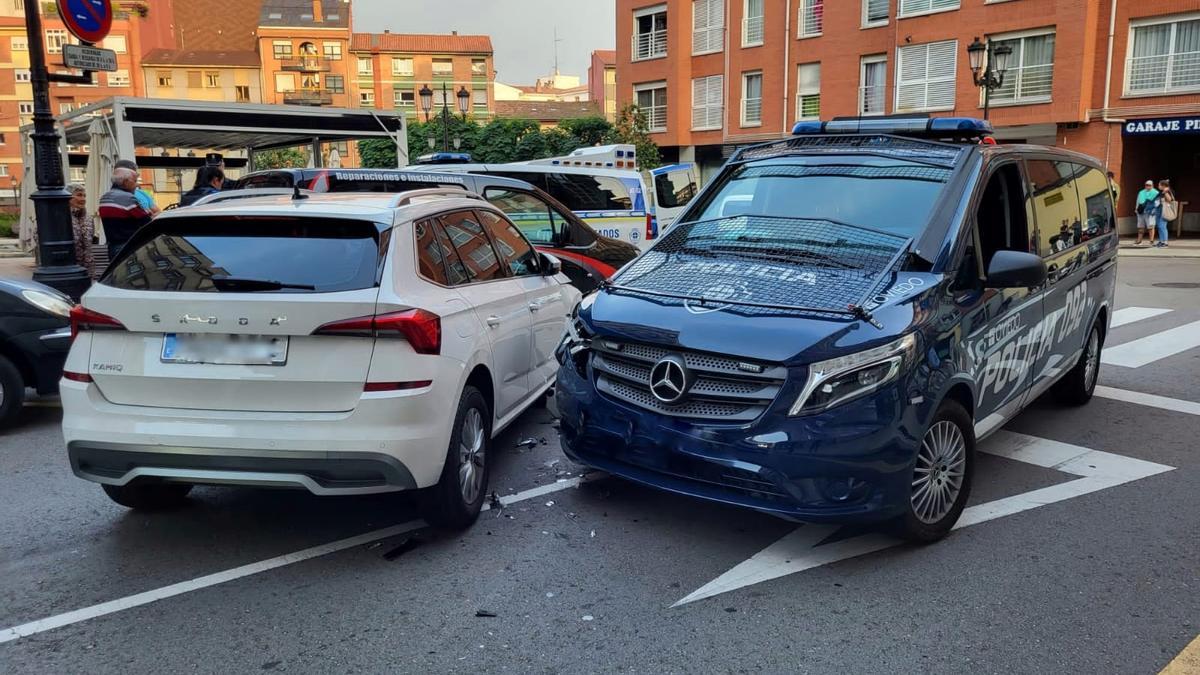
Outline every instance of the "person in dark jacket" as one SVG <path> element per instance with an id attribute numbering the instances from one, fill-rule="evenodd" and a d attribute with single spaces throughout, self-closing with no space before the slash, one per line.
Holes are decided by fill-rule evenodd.
<path id="1" fill-rule="evenodd" d="M 224 181 L 224 172 L 217 166 L 204 166 L 198 172 L 194 187 L 182 196 L 179 203 L 180 207 L 190 206 L 203 197 L 220 192 Z"/>
<path id="2" fill-rule="evenodd" d="M 152 216 L 138 201 L 133 192 L 137 189 L 138 173 L 128 168 L 121 167 L 113 170 L 111 189 L 100 197 L 98 208 L 98 212 L 107 240 L 110 261 L 114 259 L 121 249 L 138 229 L 149 223 Z"/>

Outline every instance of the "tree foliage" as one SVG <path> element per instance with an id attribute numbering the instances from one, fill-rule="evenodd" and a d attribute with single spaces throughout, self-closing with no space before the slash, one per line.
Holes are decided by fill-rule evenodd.
<path id="1" fill-rule="evenodd" d="M 302 168 L 308 166 L 308 154 L 297 148 L 282 148 L 254 153 L 254 166 L 256 170 L 286 168 Z"/>
<path id="2" fill-rule="evenodd" d="M 443 130 L 442 117 L 434 116 L 427 122 L 416 121 L 408 125 L 408 141 L 410 161 L 430 152 L 441 151 L 444 145 L 454 152 L 453 139 L 459 139 L 457 151 L 470 153 L 474 161 L 484 163 L 505 163 L 565 155 L 578 148 L 617 143 L 631 143 L 637 146 L 642 169 L 657 167 L 660 161 L 657 147 L 648 136 L 645 116 L 630 105 L 623 113 L 616 126 L 599 116 L 565 120 L 556 127 L 543 129 L 536 121 L 516 118 L 497 118 L 484 123 L 451 117 Z M 397 166 L 394 144 L 385 138 L 358 141 L 362 167 L 389 168 Z"/>

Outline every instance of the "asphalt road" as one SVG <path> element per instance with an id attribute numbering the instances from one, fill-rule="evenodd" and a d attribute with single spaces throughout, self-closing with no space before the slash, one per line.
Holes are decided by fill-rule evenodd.
<path id="1" fill-rule="evenodd" d="M 533 410 L 498 440 L 492 487 L 508 501 L 459 537 L 383 528 L 411 522 L 415 513 L 403 497 L 317 498 L 295 492 L 202 488 L 183 511 L 152 515 L 131 514 L 70 473 L 58 428 L 61 412 L 52 402 L 28 409 L 24 424 L 0 436 L 0 632 L 0 651 L 0 672 L 520 672 L 958 672 L 1156 673 L 1200 631 L 1200 387 L 1200 346 L 1135 368 L 1104 365 L 1100 384 L 1118 391 L 1075 409 L 1039 401 L 985 446 L 972 499 L 976 521 L 935 546 L 898 545 L 871 532 L 826 530 L 656 492 L 602 476 L 578 485 L 579 469 L 562 457 L 548 412 Z M 1200 282 L 1200 260 L 1122 259 L 1117 306 L 1172 310 L 1113 329 L 1108 347 L 1200 321 L 1200 288 L 1162 288 L 1153 284 Z M 673 606 L 700 589 L 728 591 Z M 513 447 L 525 436 L 546 442 L 528 450 Z M 1121 392 L 1153 394 L 1192 404 L 1149 399 Z M 1056 469 L 1055 453 L 1079 458 Z"/>

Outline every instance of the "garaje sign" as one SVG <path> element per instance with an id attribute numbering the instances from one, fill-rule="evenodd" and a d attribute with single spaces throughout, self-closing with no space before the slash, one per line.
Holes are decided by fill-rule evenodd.
<path id="1" fill-rule="evenodd" d="M 113 18 L 111 0 L 57 0 L 58 12 L 67 29 L 80 40 L 87 43 L 96 43 L 104 39 L 111 30 Z"/>
<path id="2" fill-rule="evenodd" d="M 1121 129 L 1124 136 L 1160 135 L 1177 134 L 1200 134 L 1200 116 L 1192 116 L 1190 117 L 1181 117 L 1161 118 L 1127 121 Z"/>

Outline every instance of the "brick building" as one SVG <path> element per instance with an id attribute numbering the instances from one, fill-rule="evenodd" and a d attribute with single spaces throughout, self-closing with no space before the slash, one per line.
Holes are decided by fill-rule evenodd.
<path id="1" fill-rule="evenodd" d="M 386 31 L 382 33 L 353 33 L 350 50 L 356 69 L 354 84 L 357 95 L 354 106 L 404 110 L 415 117 L 421 113 L 419 91 L 427 85 L 433 92 L 433 109 L 440 112 L 443 101 L 443 85 L 451 112 L 458 113 L 457 92 L 464 88 L 470 93 L 469 115 L 488 116 L 494 108 L 494 80 L 493 49 L 490 37 L 483 35 L 460 35 L 456 32 L 446 35 L 394 34 Z"/>
<path id="2" fill-rule="evenodd" d="M 592 52 L 588 72 L 588 87 L 590 100 L 597 102 L 602 113 L 609 122 L 615 121 L 617 112 L 616 73 L 616 50 L 596 50 Z"/>
<path id="3" fill-rule="evenodd" d="M 982 117 L 982 94 L 973 82 L 966 49 L 975 37 L 1010 45 L 1014 50 L 1004 86 L 992 94 L 990 115 L 1000 141 L 1052 144 L 1088 153 L 1108 163 L 1123 187 L 1120 212 L 1129 217 L 1134 193 L 1146 177 L 1171 177 L 1181 200 L 1193 196 L 1187 222 L 1199 220 L 1193 211 L 1200 206 L 1200 9 L 1195 0 L 1147 0 L 1137 3 L 1104 0 L 868 0 L 829 2 L 823 0 L 617 0 L 617 74 L 619 102 L 636 102 L 645 110 L 666 159 L 698 162 L 706 179 L 735 146 L 786 136 L 796 120 L 901 113 Z"/>

